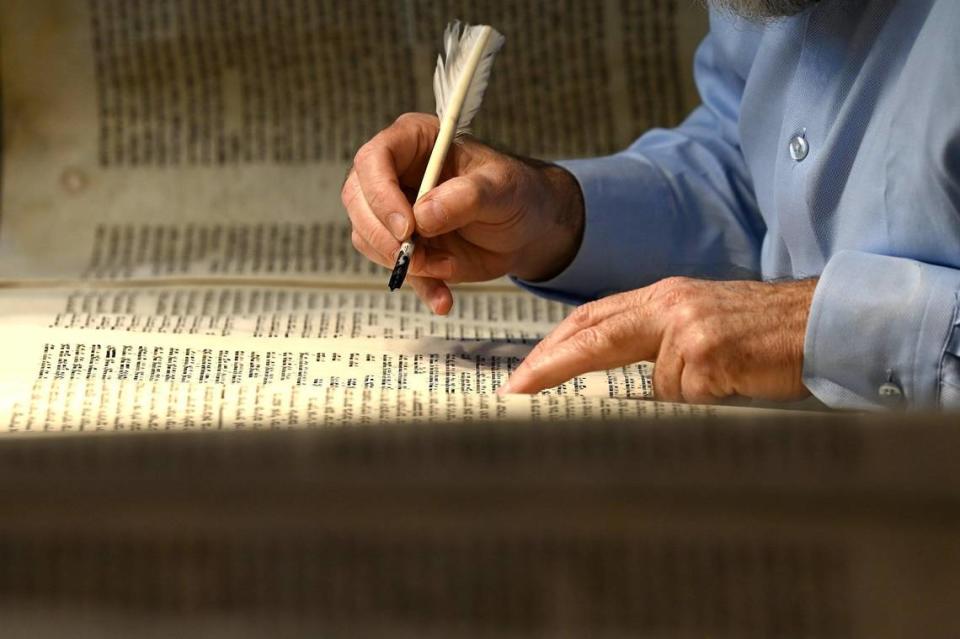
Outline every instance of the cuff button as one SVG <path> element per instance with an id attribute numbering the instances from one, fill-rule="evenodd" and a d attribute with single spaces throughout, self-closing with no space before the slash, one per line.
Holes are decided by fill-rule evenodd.
<path id="1" fill-rule="evenodd" d="M 887 381 L 879 386 L 878 390 L 878 394 L 882 402 L 888 406 L 891 407 L 899 406 L 903 400 L 903 390 L 899 385 L 891 381 Z"/>
<path id="2" fill-rule="evenodd" d="M 888 382 L 881 385 L 878 390 L 878 394 L 882 397 L 887 398 L 898 398 L 902 396 L 902 391 L 898 385 Z"/>

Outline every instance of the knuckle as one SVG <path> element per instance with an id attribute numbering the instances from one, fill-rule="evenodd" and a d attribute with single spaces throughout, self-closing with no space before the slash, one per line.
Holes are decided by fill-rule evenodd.
<path id="1" fill-rule="evenodd" d="M 354 174 L 352 171 L 351 173 L 341 187 L 340 194 L 341 201 L 345 208 L 349 208 L 356 196 L 356 188 L 354 180 Z"/>
<path id="2" fill-rule="evenodd" d="M 658 298 L 663 305 L 667 307 L 672 307 L 682 303 L 690 297 L 691 280 L 688 278 L 676 276 L 663 279 L 655 285 L 657 288 Z"/>
<path id="3" fill-rule="evenodd" d="M 697 323 L 702 319 L 702 312 L 700 305 L 689 300 L 683 300 L 672 305 L 671 310 L 672 320 L 681 326 L 688 327 Z"/>
<path id="4" fill-rule="evenodd" d="M 423 117 L 422 114 L 411 112 L 405 112 L 397 117 L 394 121 L 393 125 L 400 127 L 407 127 L 413 125 L 419 125 L 422 121 Z"/>
<path id="5" fill-rule="evenodd" d="M 684 361 L 692 365 L 703 368 L 709 367 L 716 359 L 719 348 L 719 341 L 712 332 L 699 328 L 693 328 L 685 332 L 683 339 L 683 353 Z"/>
<path id="6" fill-rule="evenodd" d="M 376 152 L 376 148 L 378 144 L 376 137 L 361 146 L 355 154 L 353 161 L 354 167 L 362 167 L 366 165 L 371 158 L 372 154 Z"/>
<path id="7" fill-rule="evenodd" d="M 417 112 L 405 112 L 397 117 L 388 129 L 402 129 L 406 135 L 412 130 L 417 134 L 424 133 L 432 129 L 436 130 L 439 126 L 438 118 L 433 114 Z"/>
<path id="8" fill-rule="evenodd" d="M 416 142 L 420 147 L 427 148 L 432 147 L 432 139 L 439 127 L 439 123 L 436 117 L 428 114 L 412 112 L 406 112 L 397 117 L 391 125 L 384 130 L 383 135 L 394 143 L 411 143 Z"/>
<path id="9" fill-rule="evenodd" d="M 606 334 L 594 327 L 587 327 L 579 332 L 573 339 L 573 347 L 577 350 L 589 352 L 596 352 L 604 350 L 609 344 L 609 340 Z"/>
<path id="10" fill-rule="evenodd" d="M 662 279 L 657 285 L 666 290 L 681 290 L 687 287 L 691 281 L 690 278 L 682 276 L 673 276 Z"/>
<path id="11" fill-rule="evenodd" d="M 587 303 L 577 307 L 569 314 L 569 319 L 574 325 L 586 327 L 592 324 L 596 313 L 595 307 L 593 303 Z"/>

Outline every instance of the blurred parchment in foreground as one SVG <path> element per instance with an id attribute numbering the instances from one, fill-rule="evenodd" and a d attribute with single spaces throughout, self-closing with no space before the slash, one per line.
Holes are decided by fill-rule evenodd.
<path id="1" fill-rule="evenodd" d="M 951 420 L 807 415 L 778 420 L 731 418 L 624 423 L 345 427 L 307 432 L 158 434 L 0 440 L 0 612 L 4 637 L 301 637 L 578 637 L 871 638 L 953 636 L 960 593 L 957 456 L 960 435 Z"/>

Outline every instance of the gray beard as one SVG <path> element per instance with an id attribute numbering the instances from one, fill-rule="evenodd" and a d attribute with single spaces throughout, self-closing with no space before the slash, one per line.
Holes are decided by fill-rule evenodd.
<path id="1" fill-rule="evenodd" d="M 750 20 L 763 21 L 792 16 L 797 14 L 817 4 L 820 0 L 706 0 L 707 4 L 719 10 L 728 12 Z"/>

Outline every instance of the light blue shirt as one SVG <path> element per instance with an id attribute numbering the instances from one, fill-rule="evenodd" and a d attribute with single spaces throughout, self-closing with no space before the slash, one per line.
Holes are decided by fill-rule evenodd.
<path id="1" fill-rule="evenodd" d="M 891 395 L 912 407 L 960 407 L 960 6 L 960 0 L 827 0 L 795 18 L 759 25 L 712 13 L 711 30 L 695 55 L 695 77 L 703 103 L 679 128 L 649 131 L 626 150 L 611 156 L 563 163 L 579 181 L 587 204 L 583 243 L 570 267 L 550 281 L 523 284 L 536 292 L 575 303 L 644 286 L 671 275 L 713 278 L 766 279 L 819 277 L 805 338 L 803 380 L 814 396 L 833 407 L 868 408 L 887 406 Z"/>

